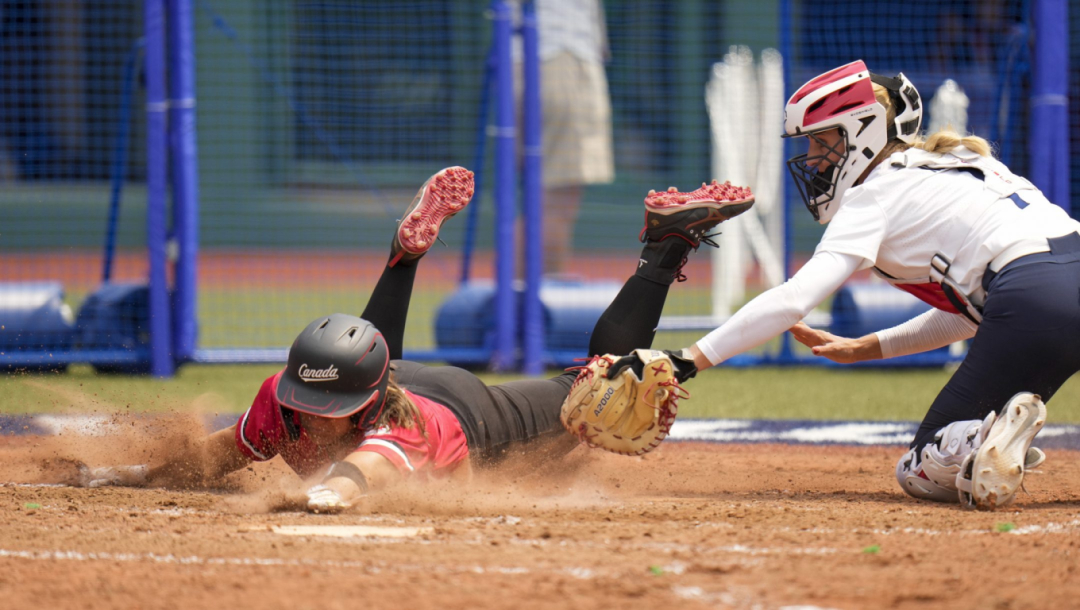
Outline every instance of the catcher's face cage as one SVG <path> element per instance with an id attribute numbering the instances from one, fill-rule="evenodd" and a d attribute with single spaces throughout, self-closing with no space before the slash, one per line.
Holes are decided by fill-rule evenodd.
<path id="1" fill-rule="evenodd" d="M 836 197 L 839 179 L 842 174 L 838 169 L 847 165 L 851 149 L 848 142 L 847 131 L 842 127 L 803 133 L 795 136 L 784 137 L 807 137 L 814 141 L 821 153 L 811 156 L 809 152 L 793 157 L 787 161 L 789 171 L 809 212 L 817 222 L 822 222 L 822 211 L 830 211 L 830 205 Z M 837 128 L 839 135 L 832 144 L 820 134 Z"/>
<path id="2" fill-rule="evenodd" d="M 835 129 L 842 130 L 845 150 L 841 156 L 833 153 L 832 158 L 842 157 L 840 162 L 817 165 L 821 169 L 812 169 L 808 163 L 815 160 L 796 157 L 789 161 L 789 166 L 806 204 L 817 221 L 822 224 L 829 222 L 838 209 L 846 190 L 855 184 L 891 140 L 895 139 L 910 144 L 914 143 L 921 122 L 922 105 L 915 87 L 901 73 L 893 78 L 871 74 L 863 61 L 858 60 L 829 71 L 810 80 L 792 95 L 785 106 L 785 133 L 787 137 L 799 137 Z M 879 84 L 888 91 L 896 116 L 894 121 L 887 120 L 887 109 L 874 95 L 873 84 Z"/>

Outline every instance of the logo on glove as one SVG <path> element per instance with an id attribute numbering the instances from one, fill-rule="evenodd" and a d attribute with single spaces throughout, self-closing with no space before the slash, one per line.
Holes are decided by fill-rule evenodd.
<path id="1" fill-rule="evenodd" d="M 608 388 L 607 390 L 594 411 L 594 416 L 599 416 L 606 406 L 608 402 L 614 393 L 615 389 L 613 388 Z"/>

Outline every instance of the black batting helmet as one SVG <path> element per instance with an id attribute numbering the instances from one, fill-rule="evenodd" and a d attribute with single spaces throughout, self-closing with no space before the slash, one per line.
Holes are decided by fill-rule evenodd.
<path id="1" fill-rule="evenodd" d="M 316 319 L 301 332 L 290 349 L 287 366 L 278 383 L 276 397 L 283 406 L 301 412 L 324 417 L 339 418 L 351 416 L 367 410 L 363 417 L 365 423 L 375 422 L 384 407 L 389 376 L 389 349 L 381 333 L 370 322 L 359 317 L 338 313 Z"/>

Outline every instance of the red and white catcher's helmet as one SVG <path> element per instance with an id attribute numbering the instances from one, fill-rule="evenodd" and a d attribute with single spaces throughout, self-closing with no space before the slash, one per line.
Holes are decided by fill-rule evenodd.
<path id="1" fill-rule="evenodd" d="M 902 73 L 892 78 L 871 74 L 861 59 L 815 77 L 792 95 L 785 108 L 785 137 L 811 137 L 824 148 L 825 153 L 812 158 L 805 154 L 788 159 L 788 167 L 810 212 L 819 223 L 825 224 L 835 215 L 845 191 L 855 183 L 876 156 L 894 139 L 913 144 L 921 124 L 923 110 L 918 91 Z M 889 92 L 896 116 L 894 121 L 888 123 L 886 109 L 874 96 L 872 83 L 884 86 Z M 837 128 L 841 136 L 839 143 L 830 148 L 818 134 Z"/>

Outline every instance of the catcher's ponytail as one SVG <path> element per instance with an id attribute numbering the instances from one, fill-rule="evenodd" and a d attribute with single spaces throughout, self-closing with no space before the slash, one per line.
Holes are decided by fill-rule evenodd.
<path id="1" fill-rule="evenodd" d="M 920 138 L 913 147 L 929 152 L 941 154 L 949 153 L 961 146 L 979 155 L 988 157 L 992 155 L 990 144 L 983 138 L 972 135 L 963 136 L 950 129 L 942 129 L 925 138 Z"/>
<path id="2" fill-rule="evenodd" d="M 938 131 L 926 137 L 918 137 L 912 146 L 897 140 L 891 141 L 875 160 L 875 163 L 888 157 L 895 152 L 900 152 L 909 148 L 915 148 L 929 152 L 939 154 L 949 153 L 961 146 L 981 156 L 992 157 L 992 150 L 990 144 L 983 138 L 972 135 L 963 136 L 951 129 L 947 128 Z M 875 83 L 873 89 L 876 100 L 886 108 L 886 120 L 890 125 L 895 119 L 896 112 L 888 90 L 884 87 Z"/>

